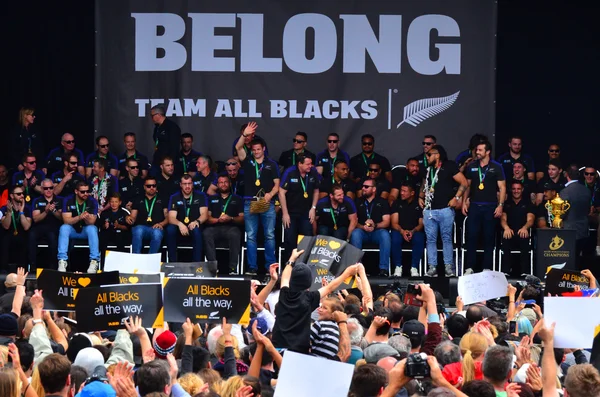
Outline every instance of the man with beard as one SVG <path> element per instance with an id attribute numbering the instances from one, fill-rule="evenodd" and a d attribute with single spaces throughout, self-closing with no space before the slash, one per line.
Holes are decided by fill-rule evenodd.
<path id="1" fill-rule="evenodd" d="M 106 167 L 107 161 L 102 158 L 97 158 L 93 160 L 93 171 L 92 176 L 89 178 L 88 182 L 91 188 L 91 196 L 98 201 L 98 216 L 105 210 L 109 208 L 109 198 L 115 193 L 119 191 L 118 181 L 116 177 L 106 171 Z"/>
<path id="2" fill-rule="evenodd" d="M 547 181 L 542 187 L 543 193 L 543 200 L 537 205 L 536 210 L 536 228 L 541 229 L 552 228 L 552 224 L 554 217 L 551 211 L 546 208 L 546 203 L 552 200 L 556 197 L 557 193 L 558 185 L 551 181 Z"/>
<path id="3" fill-rule="evenodd" d="M 193 149 L 193 138 L 192 134 L 188 133 L 182 133 L 181 136 L 181 150 L 177 159 L 175 166 L 175 176 L 180 177 L 184 174 L 188 174 L 194 177 L 196 173 L 196 168 L 195 166 L 198 158 L 203 154 Z"/>
<path id="4" fill-rule="evenodd" d="M 12 181 L 14 186 L 19 185 L 23 186 L 25 193 L 25 202 L 29 205 L 36 198 L 40 196 L 42 192 L 40 187 L 41 181 L 45 178 L 45 174 L 41 171 L 37 169 L 37 161 L 35 155 L 31 154 L 25 154 L 22 159 L 23 170 L 16 172 L 13 176 Z"/>
<path id="5" fill-rule="evenodd" d="M 96 140 L 97 151 L 94 152 L 87 156 L 86 161 L 86 177 L 89 178 L 92 176 L 93 170 L 93 166 L 94 160 L 99 159 L 103 159 L 105 162 L 105 168 L 108 173 L 112 175 L 116 178 L 118 175 L 118 160 L 116 156 L 109 152 L 110 144 L 109 139 L 105 136 L 98 136 Z"/>
<path id="6" fill-rule="evenodd" d="M 348 197 L 354 200 L 356 188 L 354 183 L 349 176 L 349 170 L 348 163 L 344 160 L 339 159 L 335 162 L 333 175 L 327 177 L 323 177 L 319 186 L 320 191 L 319 196 L 320 199 L 327 197 L 332 190 L 333 185 L 337 185 L 341 186 Z"/>
<path id="7" fill-rule="evenodd" d="M 556 159 L 551 159 L 548 164 L 547 171 L 548 175 L 542 178 L 538 183 L 538 191 L 536 199 L 537 204 L 541 203 L 543 199 L 543 186 L 548 182 L 552 182 L 556 185 L 558 194 L 564 188 L 567 181 L 563 174 L 562 166 L 560 160 Z"/>
<path id="8" fill-rule="evenodd" d="M 527 197 L 523 196 L 523 186 L 521 182 L 517 180 L 513 180 L 511 184 L 511 198 L 508 199 L 503 207 L 503 213 L 501 217 L 501 225 L 503 230 L 502 247 L 504 263 L 501 270 L 512 275 L 517 276 L 530 273 L 530 258 L 529 254 L 530 242 L 530 230 L 533 226 L 535 220 L 534 207 Z M 515 267 L 511 252 L 516 250 L 520 251 L 520 268 Z"/>
<path id="9" fill-rule="evenodd" d="M 166 113 L 164 105 L 160 105 L 152 106 L 150 114 L 151 119 L 154 125 L 153 140 L 155 143 L 155 149 L 153 157 L 152 172 L 157 175 L 160 171 L 159 167 L 164 157 L 168 156 L 172 159 L 177 158 L 180 144 L 181 130 L 179 126 L 170 119 L 166 117 Z"/>
<path id="10" fill-rule="evenodd" d="M 316 167 L 318 172 L 323 178 L 323 180 L 331 179 L 335 165 L 338 161 L 343 160 L 347 166 L 350 164 L 350 157 L 346 152 L 340 149 L 340 139 L 338 133 L 329 133 L 327 139 L 327 149 L 324 150 L 317 154 Z M 330 190 L 325 191 L 325 195 L 329 194 Z"/>
<path id="11" fill-rule="evenodd" d="M 345 195 L 342 186 L 334 184 L 331 192 L 328 197 L 321 198 L 317 203 L 316 215 L 318 231 L 317 235 L 325 235 L 332 236 L 341 240 L 349 240 L 358 222 L 356 211 L 356 207 L 352 199 Z"/>
<path id="12" fill-rule="evenodd" d="M 174 164 L 172 158 L 167 156 L 168 157 L 163 158 L 160 165 L 160 174 L 156 178 L 157 184 L 158 194 L 163 203 L 168 203 L 171 196 L 180 190 L 180 179 L 174 176 Z"/>
<path id="13" fill-rule="evenodd" d="M 8 200 L 8 192 L 10 188 L 10 183 L 8 175 L 8 170 L 6 166 L 0 163 L 0 206 L 4 206 Z"/>
<path id="14" fill-rule="evenodd" d="M 164 230 L 168 223 L 168 210 L 167 206 L 157 194 L 157 180 L 153 177 L 149 176 L 143 181 L 144 195 L 135 199 L 132 207 L 131 214 L 126 219 L 127 224 L 133 225 L 132 232 L 132 253 L 142 253 L 143 240 L 149 240 L 149 253 L 159 253 L 164 234 Z"/>
<path id="15" fill-rule="evenodd" d="M 208 216 L 207 205 L 207 198 L 205 194 L 201 192 L 193 190 L 193 183 L 191 175 L 182 175 L 180 182 L 181 191 L 170 196 L 168 218 L 169 224 L 166 229 L 168 254 L 170 262 L 177 262 L 177 241 L 179 236 L 192 238 L 192 262 L 200 262 L 203 258 L 202 252 L 203 246 L 201 225 L 206 222 Z"/>
<path id="16" fill-rule="evenodd" d="M 208 191 L 210 186 L 215 183 L 216 179 L 216 175 L 211 169 L 211 160 L 208 156 L 204 155 L 200 155 L 197 159 L 196 164 L 197 173 L 193 176 L 194 190 L 200 191 L 204 193 Z"/>
<path id="17" fill-rule="evenodd" d="M 85 175 L 85 170 L 84 165 L 85 165 L 83 152 L 75 147 L 75 139 L 71 133 L 64 133 L 61 138 L 61 146 L 54 149 L 49 152 L 46 158 L 46 162 L 45 167 L 41 170 L 47 175 L 51 175 L 55 172 L 60 171 L 63 167 L 64 156 L 70 154 L 75 155 L 78 161 L 77 170 L 78 174 Z"/>
<path id="18" fill-rule="evenodd" d="M 293 143 L 293 148 L 289 150 L 282 152 L 279 159 L 280 172 L 286 171 L 285 170 L 290 167 L 296 166 L 297 162 L 297 157 L 300 155 L 311 158 L 313 166 L 315 164 L 316 156 L 311 152 L 305 149 L 308 140 L 306 132 L 298 131 L 292 141 Z"/>
<path id="19" fill-rule="evenodd" d="M 587 187 L 591 194 L 589 218 L 593 228 L 598 228 L 600 207 L 600 185 L 598 181 L 598 174 L 596 168 L 591 166 L 586 166 L 583 171 L 583 184 Z M 600 233 L 597 233 L 596 254 L 600 256 Z"/>
<path id="20" fill-rule="evenodd" d="M 437 140 L 435 136 L 431 135 L 425 135 L 422 142 L 423 152 L 416 156 L 410 158 L 415 158 L 418 162 L 421 177 L 424 177 L 426 169 L 428 168 L 430 164 L 427 155 L 433 146 L 436 144 Z"/>
<path id="21" fill-rule="evenodd" d="M 218 194 L 209 197 L 207 226 L 204 228 L 203 234 L 206 251 L 206 257 L 209 262 L 217 261 L 216 252 L 216 241 L 221 240 L 226 240 L 229 254 L 229 274 L 234 275 L 239 274 L 237 270 L 241 246 L 241 235 L 242 231 L 241 227 L 244 223 L 244 203 L 242 197 L 231 193 L 230 181 L 228 175 L 220 175 L 217 180 L 217 184 Z"/>
<path id="22" fill-rule="evenodd" d="M 587 257 L 590 251 L 594 249 L 586 245 L 589 235 L 589 213 L 591 198 L 591 193 L 586 187 L 578 182 L 580 174 L 577 164 L 571 164 L 565 171 L 567 182 L 560 194 L 561 198 L 570 204 L 570 208 L 563 217 L 565 229 L 572 229 L 576 231 L 576 258 L 579 271 L 583 269 L 583 257 Z"/>
<path id="23" fill-rule="evenodd" d="M 368 176 L 360 181 L 359 182 L 362 186 L 362 181 L 369 179 L 374 180 L 376 185 L 377 196 L 389 201 L 390 187 L 390 183 L 386 178 L 382 176 L 382 169 L 377 158 L 370 163 L 368 171 Z M 356 192 L 357 197 L 362 197 L 362 189 L 358 189 Z"/>
<path id="24" fill-rule="evenodd" d="M 526 177 L 526 171 L 527 173 L 526 164 L 521 160 L 515 160 L 513 165 L 513 169 L 512 178 L 507 178 L 509 181 L 513 179 L 521 182 L 523 188 L 522 197 L 523 197 L 534 203 L 536 202 L 537 194 L 537 188 L 538 190 L 537 182 Z"/>
<path id="25" fill-rule="evenodd" d="M 361 250 L 363 242 L 376 243 L 379 247 L 379 277 L 389 277 L 389 267 L 391 244 L 389 229 L 390 223 L 390 209 L 387 201 L 376 196 L 376 186 L 374 180 L 369 179 L 364 181 L 362 186 L 363 194 L 361 198 L 357 198 L 355 202 L 357 211 L 358 220 L 357 227 L 352 233 L 350 239 L 350 243 Z"/>
<path id="26" fill-rule="evenodd" d="M 236 158 L 232 157 L 225 162 L 225 171 L 218 176 L 228 176 L 230 181 L 230 189 L 232 194 L 244 197 L 244 181 L 243 170 L 240 170 L 240 163 Z M 215 180 L 211 185 L 208 190 L 208 195 L 212 195 L 217 194 L 218 186 L 214 183 L 218 182 Z"/>
<path id="27" fill-rule="evenodd" d="M 140 162 L 132 157 L 126 161 L 124 178 L 119 181 L 119 191 L 122 202 L 127 210 L 131 211 L 133 202 L 137 198 L 143 194 L 144 180 L 139 176 L 140 172 Z"/>
<path id="28" fill-rule="evenodd" d="M 404 181 L 401 186 L 400 193 L 400 200 L 396 200 L 392 205 L 391 210 L 391 240 L 392 246 L 391 255 L 392 263 L 395 267 L 394 276 L 402 277 L 402 246 L 404 241 L 411 245 L 412 251 L 412 257 L 410 277 L 419 277 L 418 267 L 424 253 L 425 239 L 423 219 L 423 211 L 415 197 L 415 187 L 408 181 Z"/>
<path id="29" fill-rule="evenodd" d="M 31 210 L 25 201 L 25 189 L 21 186 L 14 186 L 9 193 L 10 198 L 5 207 L 0 208 L 2 229 L 0 251 L 0 273 L 8 273 L 9 253 L 12 252 L 16 263 L 20 265 L 25 265 L 28 257 L 27 252 L 27 232 L 32 225 Z"/>
<path id="30" fill-rule="evenodd" d="M 73 154 L 66 154 L 63 158 L 63 169 L 52 174 L 51 179 L 55 185 L 54 194 L 64 197 L 68 197 L 74 193 L 75 185 L 79 182 L 85 182 L 85 177 L 78 172 L 78 164 L 79 164 L 77 156 Z"/>
<path id="31" fill-rule="evenodd" d="M 476 149 L 477 160 L 468 164 L 465 170 L 465 176 L 468 182 L 468 189 L 466 190 L 462 210 L 463 215 L 468 216 L 466 221 L 467 253 L 465 274 L 472 274 L 476 265 L 477 246 L 483 229 L 484 254 L 483 259 L 483 270 L 492 270 L 497 221 L 502 216 L 504 203 L 506 199 L 506 184 L 504 172 L 501 165 L 490 158 L 492 147 L 490 141 L 478 145 Z"/>
<path id="32" fill-rule="evenodd" d="M 140 168 L 139 176 L 143 179 L 147 176 L 149 164 L 147 156 L 137 151 L 136 146 L 136 134 L 133 132 L 128 132 L 124 134 L 124 144 L 126 151 L 118 158 L 119 164 L 119 178 L 124 179 L 127 174 L 126 166 L 128 158 L 132 158 L 137 161 Z"/>
<path id="33" fill-rule="evenodd" d="M 517 160 L 521 160 L 525 165 L 527 172 L 527 178 L 533 180 L 535 179 L 535 168 L 533 159 L 530 155 L 522 153 L 522 138 L 516 134 L 510 137 L 508 144 L 509 152 L 503 154 L 498 156 L 497 160 L 501 165 L 504 171 L 504 175 L 508 176 L 512 173 L 514 162 Z"/>
<path id="34" fill-rule="evenodd" d="M 536 168 L 537 172 L 536 173 L 536 182 L 539 182 L 543 177 L 547 176 L 547 171 L 548 165 L 550 160 L 555 159 L 560 160 L 560 146 L 557 144 L 551 144 L 548 149 L 547 154 L 548 152 L 548 158 L 543 162 L 538 164 Z"/>
<path id="35" fill-rule="evenodd" d="M 361 142 L 362 152 L 359 154 L 351 158 L 350 163 L 351 176 L 355 182 L 359 182 L 364 178 L 368 177 L 370 165 L 375 162 L 381 166 L 382 174 L 388 182 L 392 181 L 391 165 L 388 159 L 374 151 L 375 138 L 370 134 L 366 134 L 361 137 Z"/>
<path id="36" fill-rule="evenodd" d="M 58 247 L 58 234 L 62 221 L 63 198 L 55 195 L 55 187 L 50 179 L 44 179 L 41 184 L 43 196 L 37 198 L 33 201 L 32 208 L 32 213 L 33 225 L 29 232 L 29 236 L 30 272 L 34 272 L 36 268 L 37 245 L 39 240 L 43 237 L 47 242 L 52 258 L 56 258 Z"/>
<path id="37" fill-rule="evenodd" d="M 251 132 L 248 130 L 244 139 L 244 143 L 242 147 L 245 152 L 247 157 L 252 157 L 252 153 L 251 149 L 250 144 L 253 140 L 263 140 L 265 147 L 264 152 L 265 156 L 269 157 L 269 151 L 265 140 L 255 133 L 255 131 Z M 236 161 L 242 161 L 238 156 L 238 154 L 236 146 L 239 140 L 239 137 L 235 138 L 232 144 L 232 154 Z M 248 123 L 241 125 L 239 132 L 242 136 L 246 130 Z"/>
<path id="38" fill-rule="evenodd" d="M 465 177 L 459 170 L 455 162 L 448 160 L 445 149 L 440 145 L 433 145 L 426 154 L 428 166 L 419 196 L 419 204 L 424 211 L 423 215 L 426 238 L 426 244 L 429 267 L 427 275 L 431 277 L 437 277 L 437 245 L 438 231 L 441 236 L 443 247 L 443 255 L 446 277 L 454 276 L 453 239 L 453 232 L 455 209 L 459 204 L 467 187 L 467 181 Z M 455 193 L 456 183 L 460 185 Z"/>
<path id="39" fill-rule="evenodd" d="M 398 199 L 401 187 L 404 182 L 409 182 L 414 188 L 415 192 L 419 192 L 420 190 L 423 178 L 420 172 L 419 164 L 418 160 L 414 158 L 409 158 L 406 163 L 406 167 L 398 167 L 392 171 L 392 181 L 390 193 L 388 197 L 388 201 L 391 205 L 394 201 Z"/>
<path id="40" fill-rule="evenodd" d="M 313 169 L 312 159 L 302 154 L 297 157 L 297 166 L 288 168 L 284 173 L 281 180 L 281 185 L 278 193 L 282 211 L 283 232 L 284 234 L 285 262 L 293 249 L 297 247 L 298 234 L 303 235 L 312 236 L 315 223 L 316 211 L 316 205 L 319 198 L 319 174 Z"/>

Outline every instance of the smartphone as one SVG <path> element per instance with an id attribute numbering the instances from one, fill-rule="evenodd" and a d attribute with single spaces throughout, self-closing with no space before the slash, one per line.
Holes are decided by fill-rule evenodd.
<path id="1" fill-rule="evenodd" d="M 404 304 L 413 306 L 417 306 L 419 307 L 423 305 L 423 302 L 416 298 L 416 296 L 420 294 L 420 289 L 418 285 L 414 284 L 409 284 L 408 283 L 406 292 L 404 296 Z"/>
<path id="2" fill-rule="evenodd" d="M 509 334 L 512 334 L 516 332 L 516 321 L 510 321 L 509 324 Z"/>

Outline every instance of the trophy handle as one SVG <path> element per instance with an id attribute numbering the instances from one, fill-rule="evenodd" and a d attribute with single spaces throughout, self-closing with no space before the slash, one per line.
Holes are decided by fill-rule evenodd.
<path id="1" fill-rule="evenodd" d="M 563 209 L 564 212 L 567 212 L 570 208 L 570 204 L 569 202 L 565 202 L 564 206 L 565 204 L 565 207 Z"/>

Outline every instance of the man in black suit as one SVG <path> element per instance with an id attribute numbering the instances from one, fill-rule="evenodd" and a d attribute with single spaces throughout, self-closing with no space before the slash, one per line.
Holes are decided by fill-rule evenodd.
<path id="1" fill-rule="evenodd" d="M 587 252 L 583 252 L 585 247 L 585 243 L 589 234 L 589 221 L 588 217 L 591 197 L 590 191 L 583 185 L 577 182 L 580 175 L 577 165 L 571 164 L 565 171 L 565 175 L 567 182 L 560 193 L 561 198 L 569 202 L 570 208 L 563 217 L 565 229 L 572 229 L 576 231 L 576 255 L 578 268 L 582 269 L 581 255 L 587 256 Z"/>

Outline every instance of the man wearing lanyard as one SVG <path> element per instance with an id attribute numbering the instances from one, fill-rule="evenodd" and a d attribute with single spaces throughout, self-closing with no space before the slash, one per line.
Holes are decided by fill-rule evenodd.
<path id="1" fill-rule="evenodd" d="M 33 225 L 29 233 L 30 273 L 36 269 L 37 259 L 37 245 L 40 238 L 44 238 L 47 242 L 51 254 L 56 258 L 58 246 L 58 232 L 62 222 L 63 198 L 54 194 L 55 187 L 50 179 L 44 179 L 41 184 L 43 192 L 43 196 L 39 197 L 33 201 L 32 212 Z"/>
<path id="2" fill-rule="evenodd" d="M 206 222 L 208 216 L 207 205 L 207 196 L 201 192 L 193 190 L 193 183 L 191 175 L 182 175 L 180 182 L 181 191 L 170 196 L 168 218 L 169 224 L 166 230 L 167 248 L 170 262 L 177 262 L 177 244 L 178 236 L 188 237 L 192 237 L 192 262 L 201 262 L 203 258 L 202 252 L 203 246 L 201 225 Z"/>
<path id="3" fill-rule="evenodd" d="M 223 172 L 218 176 L 228 176 L 230 183 L 230 189 L 231 193 L 239 196 L 244 198 L 244 179 L 243 172 L 240 168 L 240 163 L 237 159 L 232 157 L 228 159 L 225 163 L 225 172 Z M 212 195 L 217 194 L 218 186 L 216 185 L 217 181 L 215 180 L 211 185 L 208 190 L 208 195 Z"/>
<path id="4" fill-rule="evenodd" d="M 83 239 L 88 241 L 90 253 L 89 257 L 90 262 L 87 273 L 95 273 L 98 269 L 100 258 L 98 233 L 98 229 L 95 225 L 98 214 L 98 203 L 94 198 L 90 196 L 90 188 L 86 182 L 78 182 L 75 186 L 75 194 L 65 199 L 63 207 L 63 220 L 64 224 L 60 226 L 58 244 L 58 271 L 65 272 L 68 266 L 68 257 L 69 243 L 70 239 Z"/>
<path id="5" fill-rule="evenodd" d="M 63 156 L 63 169 L 52 174 L 51 179 L 53 182 L 55 187 L 54 194 L 59 195 L 63 197 L 67 197 L 74 194 L 74 187 L 78 181 L 85 182 L 85 177 L 78 172 L 78 159 L 76 155 L 72 154 L 67 154 Z"/>
<path id="6" fill-rule="evenodd" d="M 327 149 L 317 154 L 316 167 L 319 174 L 321 174 L 324 180 L 332 177 L 333 169 L 337 161 L 342 160 L 348 165 L 350 164 L 350 157 L 346 152 L 340 149 L 340 139 L 338 133 L 330 133 L 327 138 Z M 327 196 L 329 190 L 326 193 Z"/>
<path id="7" fill-rule="evenodd" d="M 205 155 L 200 155 L 197 159 L 195 164 L 197 171 L 193 177 L 194 189 L 202 192 L 207 193 L 211 185 L 216 182 L 216 174 L 210 170 L 211 162 L 209 157 Z"/>
<path id="8" fill-rule="evenodd" d="M 445 266 L 445 274 L 448 278 L 454 275 L 453 241 L 453 229 L 455 213 L 455 209 L 458 205 L 467 186 L 467 182 L 464 176 L 459 170 L 455 162 L 448 159 L 445 149 L 440 145 L 433 145 L 427 153 L 428 168 L 427 168 L 419 196 L 419 206 L 424 209 L 423 215 L 426 238 L 427 257 L 429 265 L 427 276 L 438 277 L 438 256 L 437 247 L 438 229 L 443 243 L 443 258 Z M 457 192 L 455 193 L 456 184 L 460 185 Z"/>
<path id="9" fill-rule="evenodd" d="M 320 191 L 319 196 L 320 199 L 327 197 L 332 190 L 333 185 L 340 185 L 343 189 L 345 194 L 354 201 L 355 196 L 356 186 L 349 176 L 349 167 L 346 160 L 340 159 L 335 162 L 333 175 L 327 177 L 323 177 L 319 186 Z"/>
<path id="10" fill-rule="evenodd" d="M 34 199 L 40 196 L 42 192 L 40 184 L 45 177 L 45 174 L 41 171 L 37 169 L 37 163 L 35 155 L 31 154 L 25 154 L 22 160 L 23 170 L 15 173 L 12 179 L 12 183 L 14 186 L 19 185 L 23 186 L 25 195 L 24 199 L 27 205 L 31 204 Z"/>
<path id="11" fill-rule="evenodd" d="M 10 198 L 6 205 L 0 209 L 2 216 L 1 222 L 2 226 L 2 232 L 0 258 L 0 273 L 8 273 L 9 254 L 13 251 L 15 259 L 15 263 L 25 265 L 28 257 L 27 252 L 27 232 L 32 225 L 31 210 L 29 206 L 25 201 L 25 191 L 23 186 L 13 186 L 9 194 Z"/>
<path id="12" fill-rule="evenodd" d="M 421 176 L 424 177 L 426 173 L 426 171 L 430 164 L 427 155 L 434 145 L 436 144 L 437 140 L 435 136 L 431 135 L 425 135 L 422 142 L 423 152 L 417 156 L 411 157 L 417 159 L 419 166 Z"/>
<path id="13" fill-rule="evenodd" d="M 128 132 L 124 134 L 124 144 L 126 151 L 118 158 L 119 164 L 119 178 L 122 179 L 126 177 L 127 173 L 126 167 L 128 159 L 132 158 L 138 161 L 138 164 L 140 168 L 139 176 L 143 179 L 147 176 L 149 163 L 147 157 L 141 153 L 136 149 L 136 134 L 133 132 Z"/>
<path id="14" fill-rule="evenodd" d="M 348 241 L 358 222 L 354 201 L 344 194 L 343 188 L 339 184 L 334 184 L 328 197 L 321 198 L 317 203 L 316 213 L 318 230 L 318 234 L 332 236 L 339 239 Z"/>
<path id="15" fill-rule="evenodd" d="M 492 147 L 490 141 L 478 145 L 476 149 L 477 159 L 466 166 L 465 173 L 469 187 L 465 192 L 465 199 L 462 209 L 463 215 L 468 216 L 466 222 L 467 244 L 467 253 L 465 274 L 472 274 L 476 265 L 477 247 L 481 231 L 483 228 L 484 251 L 483 270 L 491 270 L 493 263 L 493 254 L 495 243 L 495 236 L 498 220 L 502 215 L 504 202 L 506 198 L 506 185 L 504 171 L 501 164 L 490 159 Z"/>
<path id="16" fill-rule="evenodd" d="M 293 167 L 288 168 L 284 173 L 281 180 L 281 186 L 278 193 L 282 211 L 282 217 L 284 237 L 285 259 L 286 262 L 293 249 L 297 247 L 298 234 L 302 235 L 313 236 L 313 225 L 316 226 L 315 220 L 316 214 L 316 206 L 319 196 L 319 175 L 313 168 L 312 158 L 301 153 L 297 158 L 297 165 Z"/>
<path id="17" fill-rule="evenodd" d="M 377 196 L 382 198 L 388 200 L 390 192 L 390 183 L 386 178 L 381 176 L 382 172 L 381 164 L 379 164 L 379 159 L 374 159 L 370 164 L 368 170 L 368 176 L 364 178 L 363 177 L 359 183 L 360 183 L 362 187 L 362 181 L 369 179 L 374 180 L 376 185 Z M 356 193 L 357 197 L 362 197 L 362 189 L 357 189 Z"/>
<path id="18" fill-rule="evenodd" d="M 91 195 L 98 203 L 98 215 L 104 210 L 109 208 L 108 198 L 114 193 L 119 191 L 118 182 L 116 177 L 106 172 L 106 160 L 102 158 L 97 158 L 93 160 L 93 175 L 89 178 L 88 182 L 91 188 Z"/>
<path id="19" fill-rule="evenodd" d="M 188 133 L 182 133 L 181 136 L 181 150 L 178 155 L 175 167 L 175 174 L 178 178 L 184 174 L 188 174 L 192 176 L 192 177 L 196 175 L 196 170 L 195 165 L 198 159 L 202 154 L 192 148 L 193 144 L 193 138 L 192 134 Z"/>
<path id="20" fill-rule="evenodd" d="M 356 199 L 356 204 L 358 220 L 357 228 L 352 233 L 350 239 L 350 243 L 356 247 L 362 249 L 363 242 L 371 242 L 379 245 L 379 277 L 389 277 L 389 267 L 391 244 L 389 229 L 390 223 L 390 209 L 387 201 L 376 196 L 376 188 L 375 181 L 371 179 L 367 179 L 363 183 L 362 187 L 363 191 L 362 197 Z"/>
<path id="21" fill-rule="evenodd" d="M 103 159 L 105 162 L 105 168 L 107 172 L 115 177 L 119 176 L 118 175 L 118 166 L 119 162 L 116 156 L 109 152 L 110 143 L 106 136 L 98 136 L 96 140 L 97 151 L 94 152 L 87 156 L 86 161 L 86 177 L 90 178 L 94 172 L 93 167 L 94 160 L 99 159 Z"/>
<path id="22" fill-rule="evenodd" d="M 156 177 L 157 183 L 158 194 L 163 203 L 165 203 L 168 205 L 169 200 L 171 196 L 179 191 L 180 187 L 180 178 L 174 177 L 174 164 L 172 158 L 167 156 L 161 160 L 160 170 L 161 170 L 160 174 Z"/>
<path id="23" fill-rule="evenodd" d="M 127 210 L 131 211 L 134 200 L 143 194 L 144 190 L 144 180 L 139 176 L 140 170 L 139 161 L 134 158 L 129 158 L 126 162 L 125 170 L 126 170 L 125 178 L 119 180 L 119 191 L 121 196 L 122 202 Z"/>
<path id="24" fill-rule="evenodd" d="M 153 133 L 153 139 L 155 143 L 155 151 L 153 156 L 153 160 L 151 172 L 155 175 L 159 173 L 160 171 L 159 167 L 164 157 L 168 156 L 172 159 L 177 158 L 180 144 L 181 129 L 177 124 L 170 119 L 166 117 L 166 113 L 164 105 L 160 104 L 151 108 L 150 117 L 155 126 Z"/>
<path id="25" fill-rule="evenodd" d="M 158 253 L 160 250 L 165 228 L 168 223 L 168 210 L 166 206 L 158 196 L 157 191 L 157 183 L 156 178 L 149 176 L 143 181 L 144 191 L 144 195 L 135 199 L 132 207 L 131 214 L 126 219 L 127 224 L 134 225 L 132 229 L 132 253 L 142 253 L 143 240 L 149 240 L 149 253 Z"/>
<path id="26" fill-rule="evenodd" d="M 590 203 L 589 219 L 594 228 L 598 228 L 600 208 L 600 185 L 598 181 L 598 174 L 596 168 L 591 166 L 586 166 L 583 171 L 583 183 L 589 190 L 592 196 Z M 600 233 L 597 233 L 596 255 L 600 256 Z"/>
<path id="27" fill-rule="evenodd" d="M 227 240 L 228 244 L 229 258 L 229 275 L 237 275 L 237 269 L 241 247 L 241 227 L 244 222 L 244 203 L 242 197 L 231 193 L 230 181 L 227 175 L 220 175 L 217 180 L 218 190 L 218 194 L 209 197 L 207 227 L 204 228 L 203 235 L 205 244 L 207 261 L 212 262 L 217 261 L 215 241 L 220 240 Z"/>
<path id="28" fill-rule="evenodd" d="M 292 141 L 293 143 L 293 148 L 289 150 L 282 152 L 280 156 L 279 161 L 280 171 L 282 172 L 289 168 L 294 166 L 298 163 L 297 160 L 297 156 L 302 155 L 311 158 L 313 166 L 315 164 L 316 156 L 311 152 L 305 149 L 308 140 L 306 132 L 298 131 Z"/>
<path id="29" fill-rule="evenodd" d="M 392 181 L 390 193 L 388 197 L 388 201 L 391 206 L 394 201 L 398 199 L 401 187 L 404 182 L 408 182 L 413 186 L 416 193 L 420 192 L 423 179 L 421 174 L 418 160 L 414 158 L 409 158 L 406 163 L 406 167 L 398 167 L 392 171 Z"/>
<path id="30" fill-rule="evenodd" d="M 247 237 L 248 269 L 245 274 L 253 276 L 257 273 L 257 238 L 259 223 L 262 223 L 264 233 L 265 265 L 268 275 L 270 264 L 275 263 L 275 227 L 276 217 L 275 208 L 272 199 L 276 197 L 279 189 L 280 179 L 278 165 L 272 160 L 265 156 L 265 145 L 263 140 L 254 140 L 249 144 L 253 156 L 248 156 L 244 147 L 245 139 L 256 131 L 257 126 L 256 122 L 250 122 L 238 140 L 236 147 L 239 160 L 243 163 L 245 190 L 244 217 L 245 229 Z M 260 195 L 264 194 L 264 200 L 270 204 L 267 210 L 262 213 L 250 213 L 250 202 Z"/>
<path id="31" fill-rule="evenodd" d="M 350 163 L 350 168 L 352 177 L 355 182 L 358 183 L 363 179 L 369 176 L 370 165 L 376 163 L 380 165 L 381 169 L 381 175 L 390 183 L 392 180 L 391 166 L 389 161 L 386 157 L 382 156 L 374 151 L 374 144 L 375 140 L 372 134 L 366 134 L 361 137 L 362 152 L 359 154 L 351 158 Z"/>

